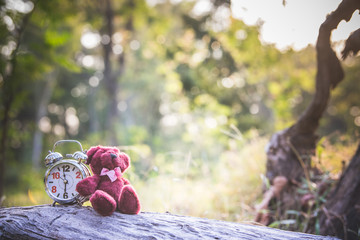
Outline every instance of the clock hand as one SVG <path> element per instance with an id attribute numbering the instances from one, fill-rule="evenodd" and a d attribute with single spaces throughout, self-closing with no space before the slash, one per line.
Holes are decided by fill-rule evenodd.
<path id="1" fill-rule="evenodd" d="M 64 199 L 66 194 L 67 196 L 67 186 L 68 182 L 65 178 L 64 183 Z M 66 196 L 66 198 L 67 198 L 67 197 Z"/>
<path id="2" fill-rule="evenodd" d="M 63 172 L 63 176 L 62 180 L 64 181 L 64 184 L 68 184 L 68 180 L 66 178 L 65 172 Z"/>
<path id="3" fill-rule="evenodd" d="M 66 178 L 65 171 L 63 171 L 63 175 L 64 179 L 63 177 L 64 185 L 64 194 L 68 192 L 65 191 L 67 190 L 66 187 L 68 183 L 68 180 Z"/>

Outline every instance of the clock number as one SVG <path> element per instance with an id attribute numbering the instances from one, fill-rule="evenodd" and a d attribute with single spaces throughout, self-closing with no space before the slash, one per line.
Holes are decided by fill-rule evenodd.
<path id="1" fill-rule="evenodd" d="M 63 168 L 63 172 L 70 172 L 70 166 L 69 165 L 65 165 L 61 167 Z"/>
<path id="2" fill-rule="evenodd" d="M 64 192 L 63 197 L 65 199 L 69 198 L 68 197 L 68 193 L 66 192 Z"/>
<path id="3" fill-rule="evenodd" d="M 57 193 L 55 192 L 57 191 L 56 186 L 52 186 L 51 192 L 53 193 Z"/>
<path id="4" fill-rule="evenodd" d="M 81 179 L 81 172 L 79 171 L 77 172 L 76 173 L 76 177 L 77 179 Z"/>
<path id="5" fill-rule="evenodd" d="M 59 172 L 56 172 L 52 173 L 53 180 L 54 179 L 59 179 L 60 177 L 60 173 Z"/>

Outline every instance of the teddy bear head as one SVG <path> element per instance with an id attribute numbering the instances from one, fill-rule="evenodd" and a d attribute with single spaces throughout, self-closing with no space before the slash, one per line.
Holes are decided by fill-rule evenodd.
<path id="1" fill-rule="evenodd" d="M 130 159 L 128 155 L 124 153 L 119 151 L 120 150 L 115 147 L 111 147 L 98 146 L 90 148 L 87 152 L 87 154 L 88 158 L 86 163 L 89 164 L 94 174 L 95 174 L 99 175 L 101 172 L 103 168 L 108 168 L 106 169 L 112 170 L 117 167 L 119 167 L 120 168 L 122 173 L 130 166 Z"/>

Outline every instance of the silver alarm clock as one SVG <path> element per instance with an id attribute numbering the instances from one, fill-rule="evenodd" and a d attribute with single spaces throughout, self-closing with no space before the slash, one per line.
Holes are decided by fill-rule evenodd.
<path id="1" fill-rule="evenodd" d="M 45 190 L 49 197 L 54 200 L 53 205 L 57 203 L 62 204 L 73 204 L 78 203 L 80 204 L 87 200 L 79 195 L 75 189 L 78 182 L 87 177 L 91 176 L 91 173 L 89 169 L 82 161 L 87 159 L 86 151 L 84 151 L 80 142 L 75 140 L 60 140 L 55 143 L 52 150 L 45 158 L 45 164 L 48 168 L 45 174 L 44 180 L 45 186 Z M 55 147 L 61 143 L 76 143 L 80 146 L 80 150 L 72 154 L 66 154 L 64 158 L 59 152 L 55 152 Z"/>

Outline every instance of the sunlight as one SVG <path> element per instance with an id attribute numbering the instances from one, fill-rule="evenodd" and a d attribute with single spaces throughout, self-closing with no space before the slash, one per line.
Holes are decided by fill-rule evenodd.
<path id="1" fill-rule="evenodd" d="M 247 38 L 247 34 L 245 30 L 241 29 L 237 31 L 236 31 L 235 35 L 238 40 L 245 40 Z"/>
<path id="2" fill-rule="evenodd" d="M 64 136 L 65 134 L 65 128 L 60 124 L 55 124 L 54 128 L 53 129 L 54 134 L 58 136 Z"/>
<path id="3" fill-rule="evenodd" d="M 139 41 L 137 40 L 132 40 L 130 43 L 130 48 L 135 51 L 139 49 L 140 47 L 141 46 Z"/>
<path id="4" fill-rule="evenodd" d="M 41 118 L 39 122 L 38 126 L 41 131 L 45 133 L 49 133 L 51 130 L 51 123 L 49 118 L 45 116 Z"/>
<path id="5" fill-rule="evenodd" d="M 82 60 L 82 63 L 84 66 L 89 68 L 94 66 L 95 62 L 95 60 L 93 56 L 87 55 L 88 56 L 84 56 Z"/>
<path id="6" fill-rule="evenodd" d="M 112 35 L 112 42 L 116 44 L 118 44 L 122 42 L 123 38 L 122 34 L 120 32 L 116 32 L 116 33 Z"/>
<path id="7" fill-rule="evenodd" d="M 254 115 L 259 113 L 259 105 L 255 103 L 251 105 L 249 111 L 250 109 L 250 113 Z"/>
<path id="8" fill-rule="evenodd" d="M 146 2 L 149 6 L 153 7 L 158 4 L 161 4 L 165 2 L 165 0 L 146 0 Z"/>
<path id="9" fill-rule="evenodd" d="M 357 106 L 352 106 L 350 109 L 350 114 L 353 116 L 359 116 L 360 114 L 360 108 Z"/>
<path id="10" fill-rule="evenodd" d="M 99 84 L 100 80 L 97 76 L 93 76 L 89 78 L 89 85 L 92 87 L 97 87 Z"/>
<path id="11" fill-rule="evenodd" d="M 122 45 L 118 44 L 115 44 L 112 49 L 114 54 L 116 55 L 120 55 L 123 51 L 123 49 Z"/>
<path id="12" fill-rule="evenodd" d="M 241 88 L 245 86 L 245 80 L 244 73 L 240 72 L 236 72 L 234 73 L 229 77 L 233 80 L 233 81 L 235 85 L 237 88 Z"/>
<path id="13" fill-rule="evenodd" d="M 199 17 L 203 16 L 207 14 L 212 10 L 213 6 L 213 5 L 210 0 L 201 0 L 197 1 L 192 10 L 191 13 L 194 17 Z"/>
<path id="14" fill-rule="evenodd" d="M 94 55 L 87 55 L 79 57 L 79 60 L 83 66 L 87 68 L 91 68 L 99 70 L 102 70 L 104 68 L 104 64 L 102 58 L 100 56 Z"/>
<path id="15" fill-rule="evenodd" d="M 206 49 L 199 51 L 195 53 L 192 55 L 190 64 L 194 67 L 203 62 L 209 55 L 209 51 Z"/>
<path id="16" fill-rule="evenodd" d="M 357 11 L 353 13 L 352 17 L 349 22 L 344 21 L 341 21 L 337 28 L 332 33 L 331 37 L 332 41 L 339 41 L 344 40 L 354 31 L 358 28 L 360 21 L 360 13 L 358 9 Z"/>
<path id="17" fill-rule="evenodd" d="M 193 123 L 189 123 L 186 127 L 188 133 L 190 133 L 192 135 L 197 135 L 199 132 L 199 126 L 197 124 Z"/>
<path id="18" fill-rule="evenodd" d="M 70 134 L 73 135 L 77 134 L 78 132 L 79 127 L 80 123 L 78 118 L 76 115 L 76 109 L 72 107 L 69 107 L 65 112 L 65 121 L 66 123 L 69 128 L 68 129 Z"/>
<path id="19" fill-rule="evenodd" d="M 8 30 L 11 31 L 13 31 L 15 29 L 15 25 L 11 17 L 10 17 L 6 15 L 4 16 L 3 17 L 3 21 L 6 25 Z"/>
<path id="20" fill-rule="evenodd" d="M 53 103 L 52 103 L 48 105 L 48 109 L 49 113 L 53 114 L 60 115 L 64 114 L 64 107 Z"/>
<path id="21" fill-rule="evenodd" d="M 83 46 L 88 49 L 92 49 L 96 47 L 100 44 L 101 38 L 99 34 L 95 32 L 87 31 L 86 32 L 82 34 L 80 41 Z"/>
<path id="22" fill-rule="evenodd" d="M 101 36 L 101 44 L 106 45 L 110 43 L 111 41 L 111 39 L 109 35 L 105 34 Z"/>
<path id="23" fill-rule="evenodd" d="M 262 42 L 274 44 L 279 50 L 284 50 L 290 47 L 299 50 L 305 47 L 309 44 L 315 45 L 318 33 L 318 29 L 328 14 L 336 9 L 341 0 L 320 0 L 314 1 L 310 0 L 296 1 L 288 1 L 284 7 L 279 0 L 254 0 L 250 1 L 242 0 L 231 1 L 232 16 L 243 21 L 248 25 L 261 25 L 261 34 L 260 38 Z M 360 17 L 357 11 L 353 16 L 349 23 L 340 23 L 338 30 L 334 30 L 332 37 L 332 41 L 338 41 L 346 39 L 351 32 L 357 29 L 357 23 L 360 22 Z M 306 11 L 306 17 L 303 15 Z M 341 26 L 346 24 L 346 26 Z"/>
<path id="24" fill-rule="evenodd" d="M 38 203 L 34 196 L 34 195 L 30 189 L 28 189 L 28 195 L 29 199 L 32 204 L 37 205 Z"/>
<path id="25" fill-rule="evenodd" d="M 360 116 L 359 116 L 355 118 L 354 121 L 355 125 L 360 127 Z"/>
<path id="26" fill-rule="evenodd" d="M 206 127 L 211 128 L 209 129 L 213 129 L 217 127 L 218 125 L 217 120 L 215 118 L 211 117 L 206 117 L 205 119 L 205 123 Z"/>
<path id="27" fill-rule="evenodd" d="M 88 87 L 87 86 L 83 84 L 80 84 L 78 85 L 74 88 L 70 92 L 72 96 L 76 98 L 81 97 L 82 97 L 86 96 L 88 91 Z"/>
<path id="28" fill-rule="evenodd" d="M 17 11 L 21 13 L 26 14 L 32 11 L 34 7 L 34 5 L 32 1 L 13 0 L 12 0 L 8 0 L 7 2 L 6 0 L 6 8 L 12 10 Z"/>
<path id="29" fill-rule="evenodd" d="M 120 101 L 117 106 L 118 110 L 121 112 L 125 112 L 126 111 L 128 107 L 126 102 L 124 101 Z"/>
<path id="30" fill-rule="evenodd" d="M 178 117 L 174 114 L 169 114 L 167 115 L 166 115 L 161 119 L 161 123 L 166 127 L 173 127 L 177 125 L 178 123 Z"/>
<path id="31" fill-rule="evenodd" d="M 226 88 L 232 88 L 234 85 L 234 81 L 230 78 L 223 78 L 221 81 L 222 85 Z"/>
<path id="32" fill-rule="evenodd" d="M 353 13 L 352 17 L 348 23 L 344 20 L 341 21 L 336 29 L 332 32 L 331 36 L 331 40 L 336 43 L 333 47 L 339 58 L 340 56 L 341 58 L 341 53 L 344 48 L 345 44 L 345 41 L 350 34 L 357 29 L 358 24 L 360 21 L 360 13 L 358 9 L 357 11 Z"/>
<path id="33" fill-rule="evenodd" d="M 223 51 L 221 49 L 217 49 L 215 50 L 214 50 L 212 55 L 214 59 L 219 60 L 221 59 L 223 55 Z"/>

